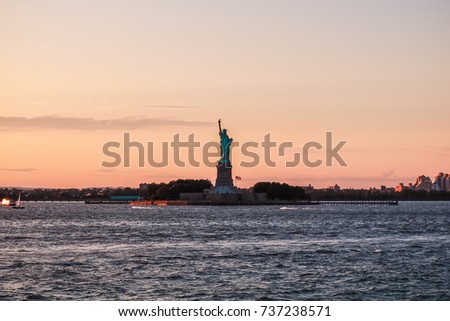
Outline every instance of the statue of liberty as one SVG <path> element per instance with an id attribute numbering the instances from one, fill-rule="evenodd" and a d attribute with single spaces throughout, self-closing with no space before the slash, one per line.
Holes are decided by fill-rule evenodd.
<path id="1" fill-rule="evenodd" d="M 227 129 L 222 129 L 221 126 L 221 120 L 219 119 L 218 121 L 219 131 L 221 150 L 221 159 L 219 160 L 219 164 L 222 163 L 230 163 L 230 148 L 231 144 L 233 141 L 233 139 L 229 137 L 227 133 Z"/>

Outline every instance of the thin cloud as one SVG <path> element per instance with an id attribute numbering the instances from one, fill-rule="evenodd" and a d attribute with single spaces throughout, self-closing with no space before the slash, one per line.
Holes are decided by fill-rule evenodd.
<path id="1" fill-rule="evenodd" d="M 346 148 L 346 152 L 351 153 L 371 153 L 390 152 L 413 152 L 417 151 L 417 148 L 409 147 L 372 147 L 368 148 Z"/>
<path id="2" fill-rule="evenodd" d="M 34 168 L 0 168 L 0 171 L 15 172 L 34 172 L 39 170 L 35 168 Z"/>
<path id="3" fill-rule="evenodd" d="M 211 125 L 210 123 L 198 121 L 189 121 L 170 119 L 132 117 L 113 119 L 80 118 L 76 117 L 48 116 L 43 116 L 41 117 L 28 118 L 26 117 L 0 117 L 0 131 L 48 130 L 115 130 L 137 129 L 173 126 L 185 126 L 194 127 Z"/>
<path id="4" fill-rule="evenodd" d="M 144 108 L 164 109 L 201 109 L 205 107 L 197 106 L 178 105 L 145 105 Z"/>
<path id="5" fill-rule="evenodd" d="M 115 168 L 103 168 L 99 169 L 96 169 L 97 172 L 104 172 L 108 173 L 112 172 L 116 170 Z"/>

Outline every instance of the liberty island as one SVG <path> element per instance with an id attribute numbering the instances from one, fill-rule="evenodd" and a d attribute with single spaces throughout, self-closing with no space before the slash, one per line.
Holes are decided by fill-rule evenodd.
<path id="1" fill-rule="evenodd" d="M 228 130 L 222 127 L 221 121 L 219 118 L 218 122 L 220 142 L 220 158 L 216 166 L 217 170 L 216 182 L 213 188 L 204 190 L 203 193 L 180 193 L 180 200 L 188 201 L 188 204 L 197 205 L 237 204 L 242 203 L 249 204 L 253 203 L 258 204 L 267 203 L 267 198 L 266 193 L 255 193 L 251 192 L 246 189 L 240 189 L 235 186 L 233 182 L 231 154 L 231 146 L 233 139 L 229 137 Z"/>

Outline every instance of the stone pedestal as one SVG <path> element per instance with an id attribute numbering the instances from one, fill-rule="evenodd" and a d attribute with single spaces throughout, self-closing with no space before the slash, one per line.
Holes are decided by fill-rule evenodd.
<path id="1" fill-rule="evenodd" d="M 220 187 L 230 187 L 230 188 L 234 187 L 233 183 L 232 174 L 232 167 L 230 163 L 219 162 L 217 166 L 217 175 L 215 187 L 217 188 Z"/>

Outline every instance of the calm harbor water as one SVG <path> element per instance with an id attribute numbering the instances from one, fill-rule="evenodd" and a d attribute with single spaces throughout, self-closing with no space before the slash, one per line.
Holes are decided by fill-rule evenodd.
<path id="1" fill-rule="evenodd" d="M 278 206 L 226 207 L 168 207 L 132 208 L 127 205 L 88 205 L 77 203 L 28 203 L 23 211 L 4 207 L 0 208 L 0 300 L 450 300 L 449 280 L 450 258 L 450 202 L 402 202 L 397 206 L 319 205 L 282 208 Z"/>

